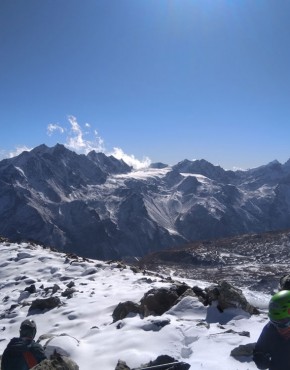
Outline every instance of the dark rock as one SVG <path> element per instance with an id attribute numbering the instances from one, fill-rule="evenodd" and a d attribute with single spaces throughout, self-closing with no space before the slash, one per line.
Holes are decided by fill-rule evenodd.
<path id="1" fill-rule="evenodd" d="M 140 301 L 141 305 L 141 312 L 144 317 L 151 315 L 161 315 L 170 309 L 174 305 L 178 298 L 178 295 L 175 288 L 153 288 L 146 293 Z"/>
<path id="2" fill-rule="evenodd" d="M 170 365 L 170 370 L 188 370 L 190 367 L 190 365 L 186 363 L 182 362 L 179 362 L 172 357 L 167 355 L 161 355 L 156 358 L 156 360 L 152 361 L 151 361 L 145 366 L 148 367 L 153 366 L 164 365 L 164 368 L 163 366 L 158 368 L 158 370 L 167 370 L 169 369 L 168 366 Z"/>
<path id="3" fill-rule="evenodd" d="M 258 310 L 248 302 L 243 294 L 242 290 L 234 287 L 226 281 L 222 281 L 216 286 L 211 286 L 205 289 L 208 295 L 209 302 L 218 301 L 218 309 L 222 312 L 228 308 L 240 308 L 247 312 L 251 314 L 259 314 Z"/>
<path id="4" fill-rule="evenodd" d="M 127 366 L 126 362 L 119 360 L 116 366 L 115 370 L 129 370 L 131 369 Z"/>
<path id="5" fill-rule="evenodd" d="M 235 330 L 231 329 L 227 330 L 223 333 L 228 333 L 237 334 L 241 336 L 251 337 L 250 336 L 250 332 L 246 331 L 236 332 Z"/>
<path id="6" fill-rule="evenodd" d="M 174 282 L 173 286 L 175 289 L 178 296 L 180 296 L 184 294 L 189 288 L 190 290 L 190 288 L 186 283 L 182 282 L 183 283 L 178 282 Z"/>
<path id="7" fill-rule="evenodd" d="M 70 281 L 66 286 L 69 288 L 71 288 L 75 286 L 75 285 L 74 281 Z"/>
<path id="8" fill-rule="evenodd" d="M 250 360 L 252 357 L 254 348 L 255 348 L 256 343 L 249 343 L 245 345 L 240 345 L 232 350 L 230 354 L 231 354 L 231 356 L 238 360 L 244 361 L 244 360 L 247 356 Z"/>
<path id="9" fill-rule="evenodd" d="M 188 289 L 182 294 L 181 294 L 175 303 L 175 304 L 179 303 L 182 299 L 189 296 L 194 297 L 196 297 L 195 293 L 193 292 L 194 291 L 190 288 Z"/>
<path id="10" fill-rule="evenodd" d="M 290 290 L 290 275 L 285 275 L 281 277 L 279 283 L 279 289 L 282 290 Z"/>
<path id="11" fill-rule="evenodd" d="M 113 322 L 124 319 L 125 318 L 131 313 L 135 313 L 139 314 L 140 312 L 140 306 L 137 304 L 131 301 L 125 301 L 127 302 L 119 303 L 117 306 L 114 310 L 112 315 L 113 319 Z"/>
<path id="12" fill-rule="evenodd" d="M 70 276 L 62 276 L 58 279 L 61 281 L 65 281 L 70 280 L 73 278 Z"/>
<path id="13" fill-rule="evenodd" d="M 60 294 L 64 297 L 71 298 L 73 297 L 73 293 L 77 292 L 76 291 L 76 289 L 74 288 L 68 288 Z"/>
<path id="14" fill-rule="evenodd" d="M 209 303 L 208 298 L 209 300 L 208 295 L 204 290 L 197 286 L 194 286 L 192 289 L 194 293 L 205 306 L 207 306 Z"/>
<path id="15" fill-rule="evenodd" d="M 48 297 L 50 298 L 42 299 L 37 299 L 34 301 L 32 303 L 28 311 L 28 314 L 32 314 L 34 310 L 35 311 L 47 311 L 60 306 L 61 304 L 61 302 L 59 298 L 57 297 Z"/>
<path id="16" fill-rule="evenodd" d="M 55 294 L 57 291 L 61 289 L 58 284 L 54 284 L 53 286 L 44 288 L 44 289 L 47 295 L 49 292 L 50 290 L 51 292 L 51 294 Z"/>
<path id="17" fill-rule="evenodd" d="M 141 271 L 141 269 L 140 268 L 135 266 L 131 266 L 130 269 L 135 273 L 140 273 Z"/>
<path id="18" fill-rule="evenodd" d="M 31 294 L 36 292 L 36 288 L 34 284 L 30 285 L 30 286 L 25 288 L 24 291 L 26 291 L 30 293 Z"/>

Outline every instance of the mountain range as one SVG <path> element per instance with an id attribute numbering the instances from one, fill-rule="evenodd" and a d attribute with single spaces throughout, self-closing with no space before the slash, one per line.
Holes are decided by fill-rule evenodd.
<path id="1" fill-rule="evenodd" d="M 15 240 L 34 240 L 67 252 L 74 252 L 85 257 L 104 259 L 124 258 L 130 256 L 144 256 L 150 252 L 163 250 L 198 240 L 211 240 L 223 237 L 231 237 L 244 234 L 286 229 L 290 227 L 290 160 L 283 164 L 274 161 L 266 165 L 244 171 L 230 171 L 214 165 L 204 160 L 182 161 L 172 167 L 162 163 L 155 163 L 148 168 L 136 171 L 122 160 L 93 151 L 86 155 L 73 152 L 58 144 L 51 148 L 44 145 L 39 146 L 29 152 L 24 152 L 13 158 L 5 159 L 0 162 L 0 235 Z"/>

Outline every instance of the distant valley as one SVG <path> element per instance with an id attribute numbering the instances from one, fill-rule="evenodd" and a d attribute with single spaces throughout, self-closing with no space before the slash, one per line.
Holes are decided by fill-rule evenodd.
<path id="1" fill-rule="evenodd" d="M 214 283 L 224 279 L 236 286 L 242 288 L 246 287 L 255 291 L 263 291 L 272 294 L 279 285 L 281 277 L 290 274 L 290 229 L 278 232 L 272 232 L 257 234 L 250 234 L 233 237 L 224 238 L 210 241 L 203 241 L 186 244 L 175 250 L 166 250 L 152 253 L 142 258 L 139 262 L 139 267 L 175 277 L 181 277 L 191 279 L 198 279 L 210 281 Z"/>

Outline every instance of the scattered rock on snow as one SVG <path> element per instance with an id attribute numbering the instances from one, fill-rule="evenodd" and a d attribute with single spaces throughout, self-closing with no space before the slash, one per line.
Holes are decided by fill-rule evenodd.
<path id="1" fill-rule="evenodd" d="M 34 284 L 30 285 L 30 286 L 25 288 L 24 291 L 26 291 L 30 293 L 31 294 L 35 293 L 36 292 L 36 288 Z"/>
<path id="2" fill-rule="evenodd" d="M 48 297 L 50 298 L 42 299 L 37 299 L 33 301 L 28 311 L 28 314 L 33 314 L 33 311 L 39 311 L 37 310 L 43 311 L 47 311 L 60 306 L 61 304 L 61 302 L 59 298 L 57 297 Z"/>
<path id="3" fill-rule="evenodd" d="M 66 290 L 61 293 L 61 294 L 63 297 L 72 298 L 74 293 L 77 291 L 75 288 L 67 288 Z"/>
<path id="4" fill-rule="evenodd" d="M 241 345 L 240 345 L 232 350 L 231 352 L 231 356 L 238 360 L 244 361 L 248 356 L 249 360 L 253 359 L 252 358 L 254 348 L 256 343 L 247 343 L 249 344 Z"/>

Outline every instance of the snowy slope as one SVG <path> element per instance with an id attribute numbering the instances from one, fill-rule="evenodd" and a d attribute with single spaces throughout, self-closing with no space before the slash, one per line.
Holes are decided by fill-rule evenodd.
<path id="1" fill-rule="evenodd" d="M 205 308 L 195 297 L 187 297 L 160 317 L 150 316 L 143 319 L 138 315 L 112 323 L 112 313 L 118 303 L 130 300 L 138 303 L 145 292 L 154 287 L 169 286 L 169 282 L 148 272 L 144 273 L 135 273 L 129 268 L 94 260 L 87 260 L 51 251 L 36 245 L 3 242 L 0 245 L 1 262 L 0 267 L 0 327 L 1 331 L 0 354 L 4 350 L 10 338 L 17 335 L 21 321 L 27 317 L 30 303 L 37 298 L 44 298 L 52 295 L 52 288 L 56 283 L 60 288 L 53 296 L 60 297 L 62 305 L 44 313 L 31 315 L 38 325 L 37 337 L 44 334 L 54 335 L 47 345 L 47 352 L 51 353 L 54 347 L 60 347 L 78 363 L 81 370 L 97 369 L 114 370 L 119 359 L 127 362 L 128 366 L 135 367 L 154 359 L 159 355 L 166 354 L 190 364 L 192 369 L 215 370 L 246 370 L 255 369 L 254 362 L 240 362 L 230 356 L 231 350 L 239 345 L 255 342 L 267 318 L 265 308 L 270 297 L 260 292 L 243 291 L 250 303 L 261 308 L 263 313 L 252 317 L 242 311 L 225 311 L 222 315 L 215 307 Z M 67 298 L 61 295 L 71 280 L 76 285 L 72 298 Z M 158 331 L 149 330 L 154 327 L 153 322 L 160 319 L 169 320 L 169 324 Z M 202 289 L 209 284 L 203 281 L 184 280 L 189 286 L 199 285 Z M 33 284 L 37 287 L 35 294 L 24 290 Z M 235 332 L 249 331 L 250 337 L 239 335 Z M 45 344 L 47 339 L 40 343 Z"/>

